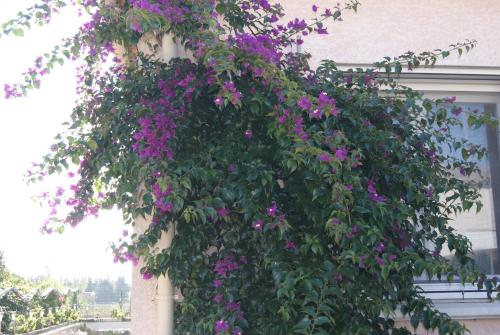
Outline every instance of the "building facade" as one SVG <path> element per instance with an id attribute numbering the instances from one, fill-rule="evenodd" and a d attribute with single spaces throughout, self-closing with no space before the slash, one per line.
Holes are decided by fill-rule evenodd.
<path id="1" fill-rule="evenodd" d="M 498 114 L 500 103 L 500 6 L 499 0 L 397 0 L 362 0 L 358 13 L 346 13 L 342 22 L 329 25 L 329 36 L 312 36 L 306 39 L 301 49 L 312 54 L 311 64 L 316 67 L 322 59 L 334 59 L 340 67 L 367 67 L 386 56 L 396 56 L 410 50 L 417 52 L 441 48 L 445 49 L 449 44 L 468 39 L 476 39 L 479 45 L 469 53 L 462 56 L 452 55 L 432 68 L 421 68 L 412 73 L 404 74 L 401 80 L 404 84 L 424 92 L 430 97 L 456 96 L 463 108 Z M 458 216 L 453 224 L 459 232 L 469 237 L 472 242 L 477 263 L 490 275 L 500 274 L 500 259 L 497 245 L 500 221 L 500 170 L 498 133 L 497 129 L 484 129 L 477 131 L 464 130 L 459 134 L 487 147 L 490 156 L 480 164 L 489 181 L 482 191 L 484 207 L 480 214 L 471 213 Z M 489 302 L 484 293 L 475 291 L 474 287 L 464 287 L 460 285 L 420 280 L 416 278 L 416 284 L 420 285 L 435 302 L 438 308 L 466 324 L 474 335 L 487 334 L 500 334 L 500 302 Z M 132 335 L 169 334 L 161 320 L 165 311 L 165 300 L 171 299 L 172 291 L 166 291 L 162 280 L 144 281 L 138 272 L 140 267 L 135 267 L 133 276 L 131 301 L 132 307 Z M 331 0 L 308 2 L 301 0 L 281 0 L 290 18 L 305 17 L 309 12 L 312 16 L 311 6 L 314 2 L 320 9 L 333 5 Z M 136 230 L 141 231 L 147 224 L 147 219 L 137 223 Z M 400 323 L 409 325 L 408 321 L 401 318 Z M 418 334 L 427 334 L 421 330 Z"/>

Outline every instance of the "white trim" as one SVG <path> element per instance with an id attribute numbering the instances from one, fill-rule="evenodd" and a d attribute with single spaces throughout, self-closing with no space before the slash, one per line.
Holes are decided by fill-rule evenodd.
<path id="1" fill-rule="evenodd" d="M 440 65 L 436 65 L 432 67 L 421 67 L 417 68 L 410 72 L 405 73 L 425 73 L 440 74 L 463 75 L 495 75 L 500 76 L 500 67 L 492 66 L 454 66 Z M 373 64 L 365 63 L 336 63 L 337 67 L 342 70 L 358 68 L 364 69 L 373 68 Z"/>
<path id="2" fill-rule="evenodd" d="M 434 303 L 437 310 L 447 314 L 453 319 L 463 320 L 482 319 L 500 319 L 500 301 L 467 302 L 465 301 L 443 302 L 435 301 Z M 399 311 L 395 316 L 396 321 L 402 321 L 409 320 L 408 316 L 403 317 Z"/>
<path id="3" fill-rule="evenodd" d="M 415 283 L 415 286 L 421 287 L 424 292 L 424 296 L 436 302 L 444 303 L 451 302 L 457 303 L 458 302 L 489 302 L 486 292 L 478 291 L 476 286 L 469 284 L 463 285 L 459 283 Z M 497 295 L 495 291 L 492 295 L 493 300 Z M 449 292 L 438 293 L 438 291 L 446 291 L 449 290 Z"/>
<path id="4" fill-rule="evenodd" d="M 471 95 L 473 92 L 478 102 L 491 103 L 492 101 L 487 97 L 492 95 L 496 96 L 496 101 L 500 101 L 500 77 L 497 79 L 476 80 L 460 79 L 452 79 L 444 78 L 438 79 L 422 78 L 402 78 L 398 80 L 398 82 L 415 90 L 421 91 L 428 94 L 434 93 L 438 93 L 460 95 Z M 480 94 L 482 99 L 486 98 L 490 101 L 481 100 L 477 98 L 477 94 Z"/>
<path id="5" fill-rule="evenodd" d="M 450 292 L 448 293 L 440 293 L 440 297 L 436 298 L 434 294 L 424 293 L 424 296 L 432 300 L 437 310 L 444 313 L 448 314 L 451 318 L 461 320 L 484 319 L 500 319 L 500 301 L 488 299 L 485 292 L 465 292 L 462 297 L 461 293 Z M 463 285 L 456 283 L 447 284 L 443 283 L 435 283 L 431 284 L 416 284 L 427 291 L 441 291 L 447 288 L 451 290 L 475 290 L 473 285 Z M 403 317 L 399 311 L 395 315 L 396 320 L 401 321 L 409 320 L 408 316 Z M 493 293 L 492 298 L 495 299 L 497 293 Z"/>

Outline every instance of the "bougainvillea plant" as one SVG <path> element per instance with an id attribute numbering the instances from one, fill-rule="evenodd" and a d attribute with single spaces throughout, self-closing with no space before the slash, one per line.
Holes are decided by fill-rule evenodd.
<path id="1" fill-rule="evenodd" d="M 466 328 L 438 311 L 413 282 L 416 276 L 475 283 L 492 293 L 497 283 L 475 269 L 470 242 L 449 226 L 453 214 L 481 207 L 479 189 L 477 160 L 485 154 L 485 149 L 452 135 L 451 128 L 461 126 L 458 114 L 469 113 L 468 126 L 477 127 L 494 122 L 489 115 L 465 111 L 454 105 L 454 97 L 433 100 L 396 82 L 403 68 L 430 66 L 453 51 L 461 54 L 475 46 L 475 40 L 455 44 L 446 49 L 387 58 L 368 69 L 339 70 L 333 61 L 325 60 L 315 69 L 308 67 L 308 55 L 295 51 L 310 34 L 328 34 L 326 22 L 342 20 L 343 11 L 356 11 L 360 3 L 354 0 L 327 9 L 312 5 L 310 19 L 288 18 L 280 4 L 263 0 L 127 0 L 101 2 L 88 0 L 74 3 L 91 17 L 76 34 L 36 61 L 22 83 L 4 86 L 6 97 L 22 96 L 40 84 L 40 78 L 66 57 L 84 61 L 80 77 L 80 99 L 63 134 L 58 135 L 50 153 L 28 174 L 33 183 L 55 173 L 67 173 L 73 185 L 42 195 L 52 210 L 42 229 L 48 233 L 79 224 L 85 217 L 114 206 L 122 210 L 127 224 L 133 224 L 135 217 L 146 216 L 152 222 L 144 233 L 123 237 L 114 247 L 116 261 L 142 261 L 145 280 L 166 273 L 183 295 L 175 310 L 175 334 L 412 334 L 394 323 L 397 312 L 410 318 L 412 326 L 438 330 L 440 334 L 463 334 Z M 46 0 L 3 26 L 3 34 L 23 35 L 22 28 L 33 23 L 45 24 L 66 2 Z M 156 56 L 167 33 L 189 56 L 165 61 Z M 175 223 L 176 233 L 170 248 L 157 250 L 157 241 Z M 441 255 L 443 247 L 452 252 L 454 263 Z M 137 48 L 139 42 L 149 47 L 149 53 Z"/>

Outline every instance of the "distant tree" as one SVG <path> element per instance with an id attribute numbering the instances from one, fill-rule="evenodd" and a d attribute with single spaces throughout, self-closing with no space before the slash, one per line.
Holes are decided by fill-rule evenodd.
<path id="1" fill-rule="evenodd" d="M 102 279 L 97 282 L 96 291 L 95 289 L 96 297 L 96 303 L 99 304 L 106 304 L 116 302 L 116 298 L 114 295 L 114 288 L 112 282 L 108 279 Z"/>
<path id="2" fill-rule="evenodd" d="M 90 278 L 89 277 L 88 283 L 86 287 L 85 292 L 95 292 L 96 287 L 96 283 Z"/>
<path id="3" fill-rule="evenodd" d="M 118 300 L 127 299 L 130 292 L 130 285 L 126 282 L 124 277 L 119 277 L 116 281 L 115 286 L 115 290 Z"/>

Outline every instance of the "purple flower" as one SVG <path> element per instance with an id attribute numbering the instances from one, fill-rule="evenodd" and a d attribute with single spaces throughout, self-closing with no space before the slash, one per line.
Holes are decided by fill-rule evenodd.
<path id="1" fill-rule="evenodd" d="M 302 96 L 297 102 L 297 106 L 306 111 L 308 111 L 312 109 L 312 104 L 308 99 L 306 96 Z"/>
<path id="2" fill-rule="evenodd" d="M 347 191 L 352 192 L 353 188 L 353 185 L 351 184 L 346 184 L 345 187 Z"/>
<path id="3" fill-rule="evenodd" d="M 233 164 L 229 164 L 227 167 L 227 171 L 230 173 L 233 173 L 235 170 L 235 166 Z"/>
<path id="4" fill-rule="evenodd" d="M 460 107 L 457 107 L 453 109 L 452 113 L 457 116 L 461 114 L 463 111 L 464 110 Z"/>
<path id="5" fill-rule="evenodd" d="M 233 301 L 231 301 L 226 304 L 226 307 L 229 312 L 230 311 L 239 311 L 240 309 L 240 304 Z"/>
<path id="6" fill-rule="evenodd" d="M 222 285 L 222 281 L 219 279 L 215 279 L 217 280 L 214 280 L 213 284 L 215 288 L 220 288 Z"/>
<path id="7" fill-rule="evenodd" d="M 322 28 L 318 27 L 314 29 L 317 34 L 324 35 L 328 34 L 328 32 L 326 28 L 322 27 L 320 27 Z"/>
<path id="8" fill-rule="evenodd" d="M 379 266 L 383 266 L 385 263 L 385 261 L 381 258 L 377 256 L 376 255 L 375 259 L 377 263 Z"/>
<path id="9" fill-rule="evenodd" d="M 227 256 L 223 259 L 220 259 L 216 261 L 214 268 L 214 272 L 221 277 L 222 277 L 226 278 L 230 272 L 231 272 L 238 268 L 238 263 L 234 261 L 232 256 Z"/>
<path id="10" fill-rule="evenodd" d="M 233 82 L 232 81 L 228 81 L 223 84 L 223 89 L 230 92 L 235 92 L 236 88 Z"/>
<path id="11" fill-rule="evenodd" d="M 234 92 L 232 92 L 231 95 L 230 100 L 233 105 L 237 105 L 241 100 L 242 93 L 238 91 Z"/>
<path id="12" fill-rule="evenodd" d="M 222 303 L 223 297 L 223 295 L 218 293 L 218 294 L 215 295 L 213 299 L 215 303 L 216 302 L 218 305 L 221 301 Z"/>
<path id="13" fill-rule="evenodd" d="M 173 208 L 173 204 L 171 202 L 162 200 L 161 199 L 156 201 L 155 202 L 155 206 L 162 212 L 166 213 L 171 212 Z"/>
<path id="14" fill-rule="evenodd" d="M 307 28 L 307 24 L 304 19 L 300 20 L 297 18 L 293 19 L 295 20 L 289 22 L 286 26 L 290 29 L 301 31 L 301 30 L 305 30 Z"/>
<path id="15" fill-rule="evenodd" d="M 299 116 L 300 117 L 296 117 L 294 121 L 295 124 L 294 131 L 297 135 L 298 136 L 304 141 L 308 139 L 308 135 L 306 131 L 303 128 L 303 118 Z"/>
<path id="16" fill-rule="evenodd" d="M 320 153 L 319 159 L 320 161 L 325 162 L 330 162 L 332 161 L 332 157 L 328 154 L 326 153 L 322 153 L 321 155 Z"/>
<path id="17" fill-rule="evenodd" d="M 388 260 L 392 262 L 396 260 L 397 258 L 397 256 L 393 254 L 391 254 L 388 256 Z"/>
<path id="18" fill-rule="evenodd" d="M 314 109 L 313 111 L 309 113 L 309 117 L 312 119 L 321 119 L 323 115 L 322 116 L 322 112 L 318 109 Z"/>
<path id="19" fill-rule="evenodd" d="M 317 12 L 318 8 L 318 6 L 314 4 L 312 6 L 312 10 L 313 12 Z"/>
<path id="20" fill-rule="evenodd" d="M 348 153 L 347 149 L 344 147 L 342 147 L 335 150 L 335 156 L 341 161 L 345 161 L 343 160 L 347 159 Z"/>
<path id="21" fill-rule="evenodd" d="M 426 152 L 426 156 L 433 162 L 435 162 L 436 158 L 436 154 L 435 150 L 431 149 Z"/>
<path id="22" fill-rule="evenodd" d="M 152 279 L 154 275 L 150 272 L 147 271 L 143 273 L 142 276 L 144 280 L 148 280 Z"/>
<path id="23" fill-rule="evenodd" d="M 385 249 L 385 245 L 381 242 L 376 246 L 375 250 L 380 253 L 383 253 Z"/>
<path id="24" fill-rule="evenodd" d="M 296 246 L 294 242 L 289 240 L 286 240 L 285 243 L 285 249 L 290 250 L 295 250 L 296 248 Z"/>
<path id="25" fill-rule="evenodd" d="M 222 319 L 215 323 L 215 330 L 217 334 L 220 334 L 222 332 L 229 331 L 229 326 L 228 322 Z"/>
<path id="26" fill-rule="evenodd" d="M 382 203 L 387 199 L 383 196 L 378 194 L 375 187 L 375 181 L 372 179 L 371 178 L 368 182 L 367 191 L 368 191 L 370 200 L 377 203 Z"/>
<path id="27" fill-rule="evenodd" d="M 264 60 L 269 63 L 277 64 L 281 61 L 282 53 L 277 50 L 278 42 L 267 35 L 261 35 L 255 36 L 251 34 L 247 33 L 240 33 L 235 36 L 233 40 L 234 42 L 240 49 L 248 54 L 251 54 L 259 56 Z M 259 75 L 254 71 L 254 76 L 261 76 L 261 74 Z M 263 70 L 261 73 L 263 74 Z"/>
<path id="28" fill-rule="evenodd" d="M 253 135 L 253 134 L 252 130 L 249 129 L 245 131 L 244 134 L 245 138 L 248 139 L 252 139 Z"/>
<path id="29" fill-rule="evenodd" d="M 426 191 L 425 194 L 425 196 L 428 198 L 432 198 L 434 194 L 434 190 L 431 184 Z"/>
<path id="30" fill-rule="evenodd" d="M 266 215 L 270 217 L 275 217 L 276 215 L 277 207 L 276 203 L 273 202 L 271 207 L 267 208 L 266 211 Z"/>
<path id="31" fill-rule="evenodd" d="M 336 218 L 332 218 L 330 222 L 331 225 L 335 226 L 340 224 L 340 219 Z"/>
<path id="32" fill-rule="evenodd" d="M 222 97 L 218 96 L 217 96 L 214 101 L 215 105 L 219 107 L 223 107 L 224 103 L 224 99 Z"/>
<path id="33" fill-rule="evenodd" d="M 17 85 L 15 84 L 11 86 L 7 84 L 5 84 L 4 87 L 5 99 L 8 99 L 22 96 L 22 93 L 19 92 L 18 89 Z"/>
<path id="34" fill-rule="evenodd" d="M 263 229 L 263 221 L 259 219 L 255 221 L 252 225 L 253 228 L 258 231 L 262 231 Z"/>
<path id="35" fill-rule="evenodd" d="M 346 235 L 348 239 L 351 239 L 355 237 L 355 235 L 359 232 L 359 228 L 356 226 L 354 226 Z"/>
<path id="36" fill-rule="evenodd" d="M 263 76 L 265 71 L 264 68 L 258 67 L 254 67 L 252 70 L 253 75 L 256 77 L 261 77 Z"/>
<path id="37" fill-rule="evenodd" d="M 64 193 L 64 189 L 61 187 L 57 187 L 56 193 L 56 197 L 59 197 L 63 195 Z"/>
<path id="38" fill-rule="evenodd" d="M 221 217 L 225 217 L 229 215 L 230 214 L 230 210 L 229 210 L 225 208 L 217 208 L 216 211 L 218 216 Z"/>
<path id="39" fill-rule="evenodd" d="M 445 97 L 443 100 L 444 102 L 452 104 L 453 103 L 456 101 L 456 96 L 453 96 L 449 97 Z"/>

